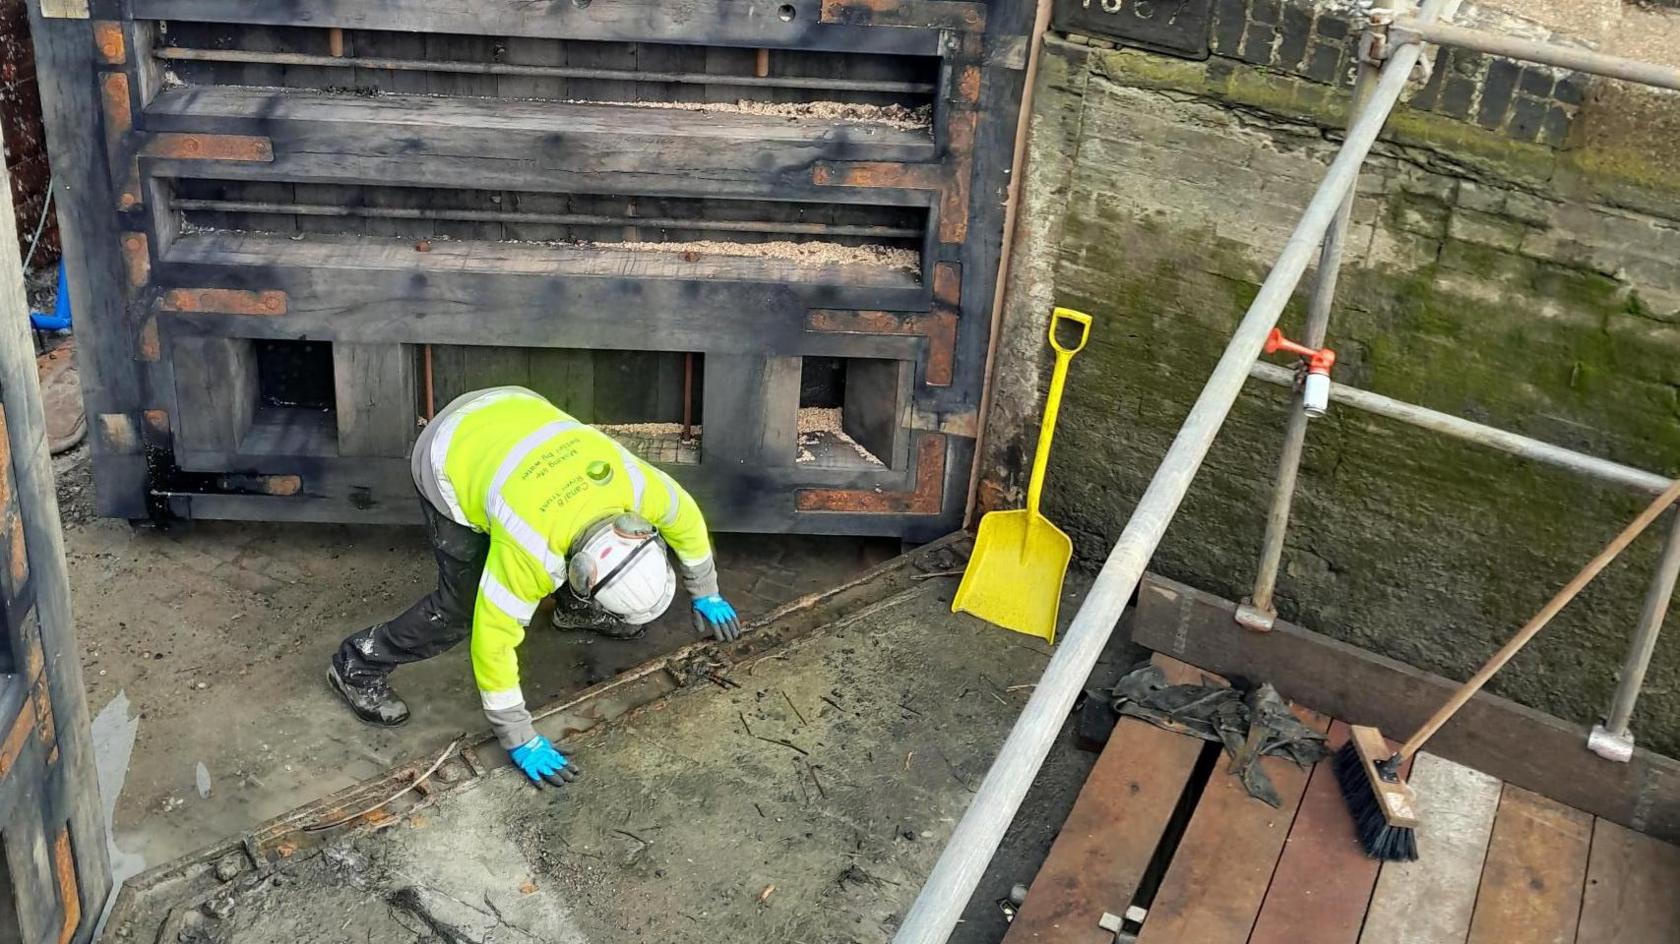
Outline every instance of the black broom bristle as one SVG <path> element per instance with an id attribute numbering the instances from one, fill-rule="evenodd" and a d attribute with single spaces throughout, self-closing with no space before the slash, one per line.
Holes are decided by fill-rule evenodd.
<path id="1" fill-rule="evenodd" d="M 1342 795 L 1352 817 L 1360 843 L 1370 857 L 1387 861 L 1415 861 L 1418 857 L 1415 829 L 1392 826 L 1384 815 L 1381 802 L 1366 773 L 1363 760 L 1351 739 L 1339 749 L 1333 760 L 1333 767 Z"/>

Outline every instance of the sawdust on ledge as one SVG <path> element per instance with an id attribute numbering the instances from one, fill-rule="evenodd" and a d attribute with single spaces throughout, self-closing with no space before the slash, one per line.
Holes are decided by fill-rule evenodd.
<path id="1" fill-rule="evenodd" d="M 774 117 L 789 119 L 869 124 L 907 131 L 930 130 L 932 125 L 932 106 L 908 107 L 896 104 L 884 105 L 830 101 L 792 102 L 768 102 L 742 99 L 735 102 L 703 102 L 653 101 L 631 102 L 588 100 L 567 100 L 567 104 L 600 105 Z"/>
<path id="2" fill-rule="evenodd" d="M 849 447 L 859 456 L 871 465 L 886 466 L 877 456 L 846 433 L 843 428 L 843 410 L 838 408 L 803 407 L 798 410 L 797 421 L 799 452 L 796 461 L 800 463 L 815 462 L 817 457 L 809 448 L 827 440 Z"/>
<path id="3" fill-rule="evenodd" d="M 683 426 L 679 423 L 663 422 L 615 424 L 598 424 L 596 428 L 610 435 L 614 434 L 645 437 L 672 437 L 681 435 Z M 690 427 L 691 435 L 698 436 L 702 434 L 702 427 L 696 424 Z"/>
<path id="4" fill-rule="evenodd" d="M 595 242 L 581 241 L 575 244 L 587 248 L 640 252 L 681 253 L 688 262 L 703 256 L 721 256 L 755 258 L 773 258 L 808 266 L 861 265 L 916 271 L 920 264 L 920 253 L 913 249 L 873 245 L 852 246 L 819 241 L 797 242 L 783 240 L 753 243 L 744 243 L 708 240 L 673 242 L 651 242 L 641 241 Z M 633 226 L 636 221 L 627 218 L 626 223 Z"/>

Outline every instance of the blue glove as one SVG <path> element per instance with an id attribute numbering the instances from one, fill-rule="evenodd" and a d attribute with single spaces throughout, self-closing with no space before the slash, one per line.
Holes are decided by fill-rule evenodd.
<path id="1" fill-rule="evenodd" d="M 511 759 L 533 782 L 540 786 L 544 782 L 557 787 L 574 780 L 581 774 L 581 770 L 564 756 L 545 738 L 539 735 L 526 743 L 510 750 Z"/>
<path id="2" fill-rule="evenodd" d="M 708 634 L 717 640 L 726 642 L 737 639 L 741 632 L 741 624 L 735 609 L 722 596 L 714 594 L 709 596 L 697 598 L 693 601 L 693 620 L 697 631 L 703 634 Z"/>

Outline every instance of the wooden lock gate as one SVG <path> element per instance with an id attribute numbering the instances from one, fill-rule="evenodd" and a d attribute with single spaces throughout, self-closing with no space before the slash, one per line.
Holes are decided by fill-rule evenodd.
<path id="1" fill-rule="evenodd" d="M 100 513 L 115 516 L 383 522 L 419 520 L 405 456 L 423 419 L 462 391 L 503 383 L 526 384 L 660 464 L 691 490 L 720 530 L 884 534 L 927 540 L 960 524 L 974 452 L 1009 167 L 1032 9 L 1020 0 L 296 0 L 31 0 L 47 124 L 66 239 Z"/>

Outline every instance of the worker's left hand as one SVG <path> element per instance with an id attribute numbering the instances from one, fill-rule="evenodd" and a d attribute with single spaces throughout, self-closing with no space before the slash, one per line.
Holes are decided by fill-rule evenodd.
<path id="1" fill-rule="evenodd" d="M 533 782 L 540 786 L 545 782 L 557 787 L 575 780 L 581 773 L 579 768 L 544 737 L 537 735 L 528 742 L 509 751 L 511 759 Z"/>
<path id="2" fill-rule="evenodd" d="M 718 641 L 731 641 L 737 639 L 741 632 L 740 620 L 734 608 L 721 595 L 713 595 L 697 598 L 693 602 L 693 617 L 696 630 L 703 634 L 708 634 Z"/>

